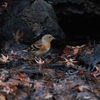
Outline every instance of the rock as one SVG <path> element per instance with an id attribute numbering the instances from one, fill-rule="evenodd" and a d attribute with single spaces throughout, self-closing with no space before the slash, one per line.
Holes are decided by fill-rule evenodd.
<path id="1" fill-rule="evenodd" d="M 100 35 L 98 35 L 100 32 L 100 28 L 97 26 L 100 26 L 100 1 L 96 0 L 97 1 L 85 0 L 45 0 L 49 3 L 52 4 L 57 16 L 59 24 L 63 30 L 67 35 L 66 37 L 68 37 L 68 42 L 73 42 L 71 41 L 77 42 L 76 44 L 78 45 L 80 43 L 82 44 L 87 42 L 87 38 L 90 38 L 93 42 L 93 40 L 98 41 L 100 37 Z"/>
<path id="2" fill-rule="evenodd" d="M 19 30 L 20 33 L 24 33 L 24 34 L 21 40 L 19 41 L 27 44 L 30 44 L 34 42 L 39 36 L 46 34 L 51 34 L 60 39 L 64 40 L 65 38 L 64 33 L 60 27 L 59 27 L 55 13 L 51 5 L 46 2 L 43 0 L 23 0 L 19 1 L 21 0 L 16 0 L 11 3 L 7 9 L 7 13 L 4 15 L 6 15 L 5 18 L 5 22 L 1 29 L 1 30 L 0 34 L 1 33 L 8 39 L 12 39 L 13 37 L 13 32 L 15 35 L 18 30 Z"/>
<path id="3" fill-rule="evenodd" d="M 92 72 L 95 68 L 96 65 L 97 67 L 97 65 L 100 61 L 100 44 L 97 45 L 93 48 L 89 54 L 84 53 L 86 52 L 81 52 L 79 55 L 78 61 L 79 60 L 82 64 L 82 65 L 88 69 L 89 71 L 92 70 Z"/>
<path id="4" fill-rule="evenodd" d="M 87 0 L 89 1 L 83 0 L 46 0 L 47 2 L 52 4 L 54 7 L 56 11 L 58 11 L 59 14 L 63 14 L 67 15 L 74 14 L 85 14 L 83 13 L 91 14 L 96 15 L 94 14 L 100 15 L 100 6 L 99 8 L 100 1 L 95 1 Z M 61 10 L 63 7 L 63 11 Z"/>

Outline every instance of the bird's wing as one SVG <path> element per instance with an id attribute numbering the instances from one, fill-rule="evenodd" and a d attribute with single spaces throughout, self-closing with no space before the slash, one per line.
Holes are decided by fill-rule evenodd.
<path id="1" fill-rule="evenodd" d="M 41 48 L 42 44 L 40 39 L 39 41 L 37 41 L 33 44 L 26 50 L 30 51 L 37 51 Z"/>

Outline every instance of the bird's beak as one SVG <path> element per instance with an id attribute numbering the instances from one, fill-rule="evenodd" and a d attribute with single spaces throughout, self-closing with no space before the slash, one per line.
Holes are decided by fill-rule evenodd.
<path id="1" fill-rule="evenodd" d="M 57 38 L 53 37 L 53 40 Z"/>

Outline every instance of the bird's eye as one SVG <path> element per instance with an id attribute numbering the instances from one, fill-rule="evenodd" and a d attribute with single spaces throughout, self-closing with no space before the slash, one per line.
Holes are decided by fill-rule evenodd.
<path id="1" fill-rule="evenodd" d="M 50 36 L 49 38 L 51 38 Z"/>

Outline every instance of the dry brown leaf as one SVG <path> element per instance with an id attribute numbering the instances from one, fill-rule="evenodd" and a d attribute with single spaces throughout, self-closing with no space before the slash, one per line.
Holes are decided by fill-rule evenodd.
<path id="1" fill-rule="evenodd" d="M 29 67 L 30 66 L 34 63 L 30 60 L 28 62 Z"/>
<path id="2" fill-rule="evenodd" d="M 25 79 L 26 78 L 26 74 L 25 73 L 21 73 L 18 75 L 14 76 L 14 79 L 21 80 Z"/>
<path id="3" fill-rule="evenodd" d="M 23 33 L 20 33 L 19 29 L 16 33 L 17 34 L 13 33 L 13 36 L 16 42 L 19 44 L 19 39 L 20 41 L 23 35 Z"/>
<path id="4" fill-rule="evenodd" d="M 53 82 L 51 81 L 47 81 L 46 87 L 47 86 L 49 88 L 53 87 Z"/>
<path id="5" fill-rule="evenodd" d="M 80 47 L 78 46 L 72 47 L 73 49 L 73 54 L 76 55 L 80 52 L 79 51 Z"/>
<path id="6" fill-rule="evenodd" d="M 3 86 L 3 90 L 2 91 L 8 94 L 11 93 L 16 94 L 17 93 L 17 89 L 18 83 L 17 84 L 16 80 L 12 80 L 14 79 L 11 80 L 7 82 L 5 82 L 5 84 Z"/>
<path id="7" fill-rule="evenodd" d="M 5 41 L 5 45 L 4 43 L 3 48 L 5 50 L 8 50 L 11 43 L 11 41 Z"/>
<path id="8" fill-rule="evenodd" d="M 52 60 L 50 59 L 46 59 L 44 60 L 45 64 L 49 64 Z"/>
<path id="9" fill-rule="evenodd" d="M 78 75 L 85 75 L 85 72 L 84 71 L 80 71 L 79 70 Z"/>
<path id="10" fill-rule="evenodd" d="M 31 87 L 32 85 L 33 84 L 29 84 L 31 83 L 25 80 L 21 80 L 21 83 L 22 85 Z"/>
<path id="11" fill-rule="evenodd" d="M 76 55 L 78 54 L 85 45 L 80 45 L 82 46 L 75 46 L 71 47 L 73 48 L 73 54 Z"/>
<path id="12" fill-rule="evenodd" d="M 15 84 L 11 84 L 10 87 L 10 92 L 16 95 L 17 91 L 17 85 Z"/>
<path id="13" fill-rule="evenodd" d="M 87 93 L 89 92 L 80 92 L 79 94 L 78 92 L 76 99 L 74 100 L 95 100 L 91 98 L 90 94 Z"/>
<path id="14" fill-rule="evenodd" d="M 17 55 L 17 52 L 16 52 L 12 50 L 10 51 L 10 55 Z"/>
<path id="15" fill-rule="evenodd" d="M 39 57 L 40 58 L 35 57 L 35 59 L 36 63 L 40 65 L 44 64 L 44 61 Z"/>
<path id="16" fill-rule="evenodd" d="M 5 7 L 5 9 L 8 5 L 7 1 L 6 3 L 5 1 L 3 6 L 2 4 L 2 7 Z"/>
<path id="17" fill-rule="evenodd" d="M 98 96 L 100 96 L 100 88 L 99 87 L 95 87 L 94 89 L 93 87 L 93 92 Z"/>
<path id="18" fill-rule="evenodd" d="M 34 23 L 32 31 L 34 31 L 38 28 L 39 24 L 38 23 Z"/>
<path id="19" fill-rule="evenodd" d="M 8 63 L 9 62 L 8 58 L 10 57 L 6 56 L 3 56 L 5 55 L 1 54 L 2 58 L 1 56 L 0 61 L 4 63 Z"/>
<path id="20" fill-rule="evenodd" d="M 89 49 L 87 49 L 86 51 L 85 49 L 85 54 L 91 54 L 93 52 Z"/>
<path id="21" fill-rule="evenodd" d="M 83 50 L 85 53 L 86 54 L 91 54 L 92 52 L 93 44 L 92 46 L 90 42 L 84 46 Z"/>
<path id="22" fill-rule="evenodd" d="M 43 86 L 41 82 L 35 80 L 34 87 L 36 89 L 43 89 Z"/>
<path id="23" fill-rule="evenodd" d="M 74 54 L 75 58 L 80 52 L 85 45 L 77 46 L 69 46 L 67 45 L 63 51 L 64 54 L 62 54 L 62 57 L 67 57 L 65 56 L 69 57 L 67 56 L 73 56 Z"/>
<path id="24" fill-rule="evenodd" d="M 0 80 L 0 86 L 4 86 L 5 83 Z"/>
<path id="25" fill-rule="evenodd" d="M 51 76 L 55 75 L 55 70 L 54 69 L 50 69 L 46 68 L 48 69 L 45 68 L 40 71 L 41 72 L 45 75 L 46 74 L 47 75 L 51 75 Z"/>
<path id="26" fill-rule="evenodd" d="M 6 100 L 6 97 L 2 94 L 0 94 L 0 100 Z"/>
<path id="27" fill-rule="evenodd" d="M 72 67 L 76 66 L 74 64 L 78 62 L 73 60 L 75 59 L 70 59 L 72 58 L 68 59 L 64 57 L 63 57 L 65 61 L 63 62 L 65 62 L 67 66 L 74 66 Z"/>
<path id="28" fill-rule="evenodd" d="M 7 85 L 4 86 L 2 91 L 8 94 L 11 93 L 11 88 Z"/>
<path id="29" fill-rule="evenodd" d="M 52 98 L 52 94 L 51 94 L 47 91 L 44 96 L 44 99 L 47 99 Z"/>
<path id="30" fill-rule="evenodd" d="M 100 72 L 98 71 L 96 71 L 92 73 L 91 72 L 90 76 L 95 77 L 95 78 L 100 75 Z"/>
<path id="31" fill-rule="evenodd" d="M 95 65 L 96 71 L 93 72 L 89 75 L 94 77 L 95 77 L 95 78 L 100 75 L 100 63 L 98 62 L 96 67 Z"/>
<path id="32" fill-rule="evenodd" d="M 97 66 L 95 66 L 97 71 L 100 72 L 100 63 L 98 61 Z"/>
<path id="33" fill-rule="evenodd" d="M 72 50 L 72 46 L 68 46 L 68 45 L 64 48 L 63 52 L 62 57 L 65 57 L 71 54 Z"/>
<path id="34" fill-rule="evenodd" d="M 79 85 L 79 90 L 81 91 L 85 90 L 83 89 L 89 90 L 89 87 L 87 86 L 81 85 L 80 87 Z"/>

